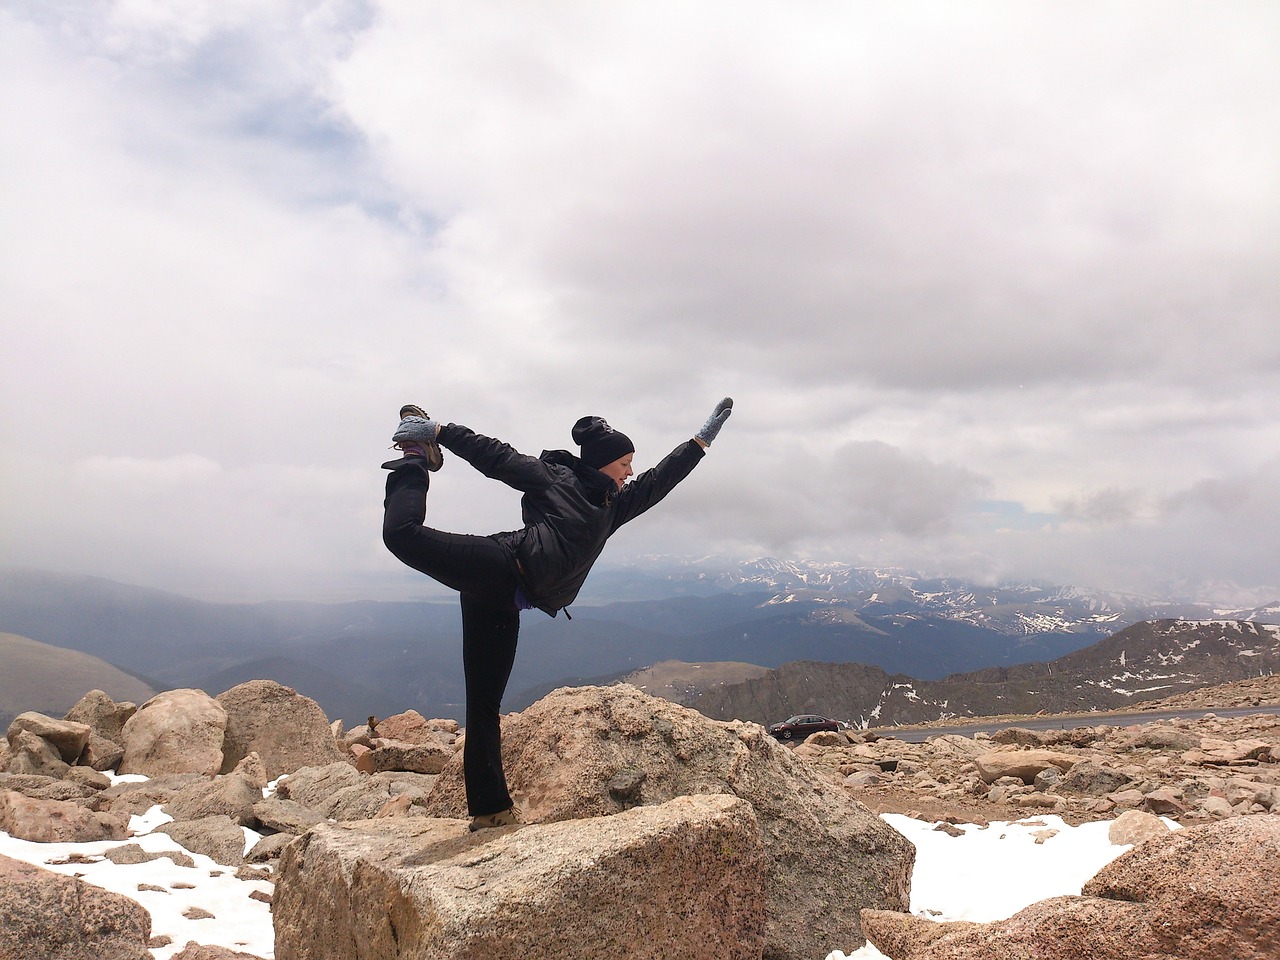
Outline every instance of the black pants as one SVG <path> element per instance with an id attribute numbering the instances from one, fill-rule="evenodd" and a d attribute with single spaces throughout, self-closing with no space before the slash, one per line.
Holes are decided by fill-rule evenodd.
<path id="1" fill-rule="evenodd" d="M 429 475 L 425 469 L 411 463 L 391 472 L 387 479 L 383 535 L 385 545 L 402 562 L 460 593 L 463 635 L 463 658 L 466 694 L 464 776 L 469 815 L 483 816 L 507 809 L 513 804 L 506 785 L 501 756 L 500 705 L 515 659 L 520 617 L 515 602 L 516 580 L 509 551 L 493 538 L 443 532 L 424 526 Z"/>

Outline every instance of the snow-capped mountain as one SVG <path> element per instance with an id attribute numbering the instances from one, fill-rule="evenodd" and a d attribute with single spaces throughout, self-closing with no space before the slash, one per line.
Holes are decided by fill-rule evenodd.
<path id="1" fill-rule="evenodd" d="M 1206 619 L 1214 617 L 1280 623 L 1280 602 L 1248 610 L 1233 610 L 1208 598 L 1195 601 L 1161 600 L 1066 586 L 1013 581 L 987 585 L 952 577 L 932 577 L 899 569 L 862 567 L 840 562 L 762 558 L 739 561 L 711 558 L 687 559 L 651 557 L 642 566 L 651 576 L 660 575 L 672 586 L 695 583 L 730 591 L 757 590 L 769 592 L 768 604 L 802 603 L 831 605 L 831 620 L 848 619 L 849 612 L 904 624 L 921 619 L 964 623 L 1012 637 L 1054 633 L 1073 633 L 1102 637 L 1141 620 L 1172 618 Z"/>

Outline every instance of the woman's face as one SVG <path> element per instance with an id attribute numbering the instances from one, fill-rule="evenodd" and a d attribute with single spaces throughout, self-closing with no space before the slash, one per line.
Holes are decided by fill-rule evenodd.
<path id="1" fill-rule="evenodd" d="M 630 453 L 600 468 L 601 471 L 614 480 L 619 490 L 624 486 L 628 478 L 633 475 L 632 464 L 634 453 Z"/>

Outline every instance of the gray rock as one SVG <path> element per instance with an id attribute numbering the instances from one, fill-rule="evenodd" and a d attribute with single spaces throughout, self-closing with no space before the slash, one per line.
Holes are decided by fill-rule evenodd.
<path id="1" fill-rule="evenodd" d="M 712 958 L 719 960 L 755 960 L 761 956 L 765 923 L 764 858 L 760 828 L 748 803 L 728 795 L 687 797 L 598 818 L 467 833 L 466 821 L 414 818 L 319 826 L 286 848 L 278 872 L 273 907 L 277 960 L 388 960 L 404 956 L 403 943 L 412 942 L 415 960 L 516 956 L 529 960 Z"/>
<path id="2" fill-rule="evenodd" d="M 243 863 L 246 841 L 243 829 L 226 816 L 218 815 L 190 821 L 176 821 L 164 824 L 154 831 L 168 834 L 186 850 L 209 857 L 218 863 L 229 866 L 237 866 Z"/>
<path id="3" fill-rule="evenodd" d="M 315 809 L 321 809 L 332 795 L 343 789 L 365 783 L 367 777 L 346 761 L 339 761 L 318 767 L 304 767 L 292 772 L 277 784 L 276 795 L 284 799 L 291 799 L 305 806 Z"/>
<path id="4" fill-rule="evenodd" d="M 1073 765 L 1062 778 L 1058 788 L 1063 791 L 1098 796 L 1103 796 L 1123 790 L 1133 782 L 1132 778 L 1124 772 L 1091 760 L 1082 760 Z"/>
<path id="5" fill-rule="evenodd" d="M 157 777 L 143 782 L 125 782 L 116 784 L 100 792 L 99 802 L 107 809 L 132 815 L 144 815 L 152 806 L 161 806 L 169 801 L 183 789 L 193 784 L 208 782 L 207 778 L 199 774 L 171 774 Z"/>
<path id="6" fill-rule="evenodd" d="M 255 821 L 254 806 L 262 800 L 262 790 L 246 777 L 239 774 L 229 774 L 189 785 L 178 791 L 163 807 L 164 812 L 176 820 L 196 820 L 215 815 L 224 815 L 240 826 L 249 826 Z"/>
<path id="7" fill-rule="evenodd" d="M 260 800 L 252 807 L 253 816 L 260 825 L 268 830 L 293 834 L 303 833 L 312 826 L 325 820 L 323 815 L 294 801 L 274 797 Z"/>
<path id="8" fill-rule="evenodd" d="M 278 833 L 264 837 L 253 846 L 245 856 L 245 862 L 251 864 L 259 864 L 278 860 L 285 847 L 297 837 L 293 834 L 287 833 Z"/>

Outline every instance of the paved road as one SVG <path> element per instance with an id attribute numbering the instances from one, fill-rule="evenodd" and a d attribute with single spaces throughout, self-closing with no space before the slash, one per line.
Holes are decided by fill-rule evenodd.
<path id="1" fill-rule="evenodd" d="M 971 737 L 977 733 L 990 733 L 1010 727 L 1038 730 L 1071 729 L 1075 727 L 1103 724 L 1119 726 L 1183 718 L 1198 718 L 1210 713 L 1222 717 L 1235 717 L 1261 713 L 1280 714 L 1280 704 L 1212 709 L 1203 708 L 1161 711 L 1140 711 L 1128 713 L 1100 713 L 1092 715 L 1037 717 L 1005 721 L 993 721 L 924 728 L 877 728 L 875 732 L 909 742 L 924 742 L 927 738 L 950 734 Z"/>

